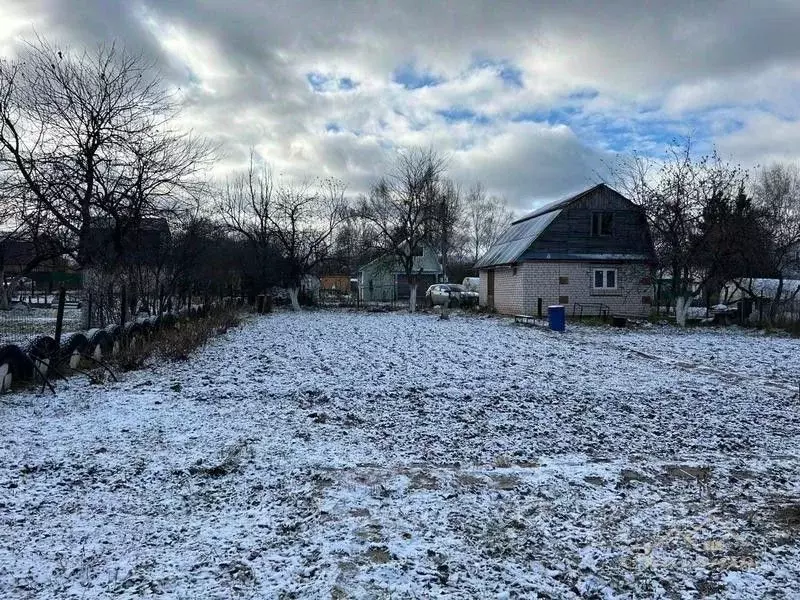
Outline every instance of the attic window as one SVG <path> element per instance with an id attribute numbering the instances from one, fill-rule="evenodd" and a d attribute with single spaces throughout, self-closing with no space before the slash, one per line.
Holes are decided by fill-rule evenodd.
<path id="1" fill-rule="evenodd" d="M 612 236 L 613 213 L 611 212 L 596 212 L 592 214 L 592 236 Z"/>
<path id="2" fill-rule="evenodd" d="M 419 247 L 414 248 L 412 254 L 413 257 L 422 257 L 423 255 L 423 247 L 421 246 L 417 246 Z"/>

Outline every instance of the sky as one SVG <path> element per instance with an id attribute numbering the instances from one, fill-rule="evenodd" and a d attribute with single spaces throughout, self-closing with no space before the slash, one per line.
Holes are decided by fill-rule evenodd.
<path id="1" fill-rule="evenodd" d="M 744 1 L 688 0 L 550 1 L 471 1 L 217 0 L 0 0 L 0 56 L 14 59 L 25 40 L 37 35 L 77 48 L 112 40 L 155 60 L 166 82 L 178 90 L 185 104 L 179 124 L 211 139 L 221 148 L 215 175 L 221 177 L 244 164 L 252 147 L 276 173 L 302 178 L 335 176 L 343 180 L 351 193 L 363 192 L 390 167 L 396 151 L 411 147 L 433 148 L 447 158 L 449 175 L 465 188 L 478 181 L 520 211 L 593 185 L 602 179 L 617 156 L 638 152 L 661 158 L 671 141 L 689 134 L 701 153 L 716 145 L 724 158 L 751 168 L 777 161 L 800 161 L 800 4 L 797 0 Z"/>

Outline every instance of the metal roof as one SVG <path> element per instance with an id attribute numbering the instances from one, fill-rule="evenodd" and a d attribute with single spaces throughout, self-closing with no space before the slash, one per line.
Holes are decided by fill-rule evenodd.
<path id="1" fill-rule="evenodd" d="M 514 222 L 497 240 L 478 261 L 474 267 L 479 269 L 490 266 L 513 263 L 528 249 L 533 242 L 550 224 L 561 212 L 561 209 L 557 209 L 538 216 Z"/>
<path id="2" fill-rule="evenodd" d="M 513 263 L 519 260 L 522 255 L 560 213 L 563 208 L 593 192 L 598 188 L 605 185 L 601 183 L 589 189 L 564 199 L 547 204 L 524 217 L 513 222 L 510 226 L 478 261 L 474 266 L 478 269 L 493 266 Z"/>

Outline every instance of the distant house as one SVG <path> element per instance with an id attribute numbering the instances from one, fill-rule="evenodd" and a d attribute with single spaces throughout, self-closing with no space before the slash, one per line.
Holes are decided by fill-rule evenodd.
<path id="1" fill-rule="evenodd" d="M 106 260 L 117 260 L 129 265 L 140 265 L 155 266 L 162 263 L 171 240 L 171 232 L 167 220 L 163 218 L 153 218 L 147 217 L 140 220 L 135 226 L 125 230 L 118 230 L 114 221 L 110 219 L 99 218 L 92 222 L 88 245 L 90 255 L 94 257 L 102 257 Z M 116 257 L 118 244 L 122 249 L 123 253 L 121 257 Z"/>
<path id="2" fill-rule="evenodd" d="M 79 282 L 79 276 L 73 272 L 68 260 L 58 254 L 60 247 L 57 243 L 42 239 L 34 241 L 7 237 L 0 239 L 0 271 L 5 279 L 17 277 L 24 273 L 39 286 L 63 283 L 74 285 Z"/>
<path id="3" fill-rule="evenodd" d="M 642 209 L 605 184 L 600 184 L 574 196 L 549 204 L 514 222 L 476 264 L 480 274 L 480 304 L 506 314 L 536 314 L 540 301 L 544 308 L 556 304 L 585 307 L 584 314 L 598 314 L 601 308 L 614 315 L 646 316 L 650 313 L 653 292 L 651 272 L 656 260 L 650 232 Z"/>
<path id="4" fill-rule="evenodd" d="M 324 275 L 320 277 L 321 291 L 329 295 L 346 295 L 350 293 L 351 285 L 351 279 L 349 275 L 343 274 L 339 274 L 337 275 Z"/>
<path id="5" fill-rule="evenodd" d="M 386 255 L 378 258 L 360 268 L 358 274 L 358 283 L 359 297 L 361 301 L 387 301 L 409 299 L 410 295 L 410 286 L 404 269 L 395 256 Z M 418 256 L 414 256 L 414 271 L 417 282 L 417 298 L 423 298 L 426 290 L 429 286 L 439 282 L 443 279 L 443 271 L 438 254 L 432 246 L 423 243 Z"/>

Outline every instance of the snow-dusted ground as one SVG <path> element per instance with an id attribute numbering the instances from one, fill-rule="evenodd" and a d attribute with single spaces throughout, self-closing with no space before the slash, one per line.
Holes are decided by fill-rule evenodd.
<path id="1" fill-rule="evenodd" d="M 45 598 L 139 597 L 153 592 L 176 598 L 419 598 L 788 597 L 800 591 L 800 460 L 800 400 L 797 395 L 800 361 L 797 341 L 732 331 L 619 330 L 570 326 L 566 334 L 516 326 L 503 319 L 418 315 L 317 312 L 263 316 L 217 339 L 191 361 L 126 375 L 119 384 L 91 385 L 79 376 L 59 386 L 59 396 L 9 395 L 0 400 L 0 597 Z"/>

